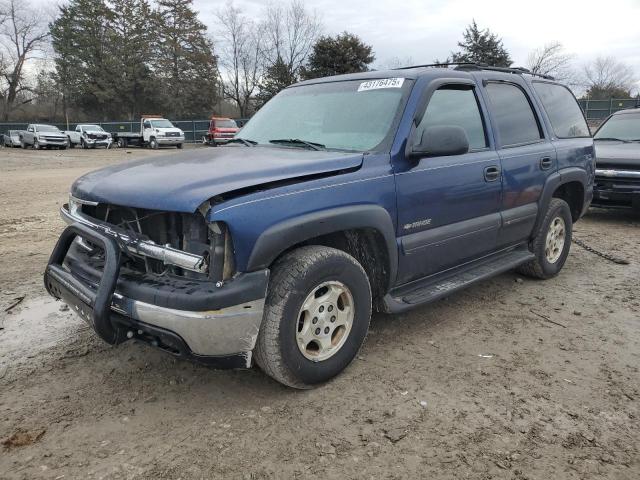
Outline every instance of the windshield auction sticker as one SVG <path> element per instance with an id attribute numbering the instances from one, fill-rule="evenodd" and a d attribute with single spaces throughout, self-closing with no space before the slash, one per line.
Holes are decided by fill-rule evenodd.
<path id="1" fill-rule="evenodd" d="M 357 91 L 359 92 L 373 90 L 377 89 L 394 88 L 401 88 L 404 82 L 404 78 L 386 78 L 388 79 L 383 79 L 367 81 L 360 84 Z"/>

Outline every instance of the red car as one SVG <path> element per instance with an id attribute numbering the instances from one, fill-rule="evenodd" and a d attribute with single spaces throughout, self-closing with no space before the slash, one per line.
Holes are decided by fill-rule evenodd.
<path id="1" fill-rule="evenodd" d="M 234 137 L 236 133 L 240 130 L 234 120 L 230 118 L 220 117 L 215 117 L 215 116 L 210 119 L 209 129 L 206 135 L 202 137 L 202 143 L 205 144 L 215 146 L 226 143 Z"/>

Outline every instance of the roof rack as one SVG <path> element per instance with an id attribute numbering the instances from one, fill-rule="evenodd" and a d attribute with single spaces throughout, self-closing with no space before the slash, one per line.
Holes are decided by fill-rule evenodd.
<path id="1" fill-rule="evenodd" d="M 517 74 L 528 74 L 550 80 L 555 80 L 553 76 L 535 73 L 525 68 L 519 67 L 501 67 L 491 66 L 482 63 L 466 62 L 447 62 L 443 63 L 437 63 L 400 67 L 394 70 L 401 70 L 419 68 L 427 68 L 429 67 L 444 68 L 454 67 L 455 70 L 486 70 Z"/>

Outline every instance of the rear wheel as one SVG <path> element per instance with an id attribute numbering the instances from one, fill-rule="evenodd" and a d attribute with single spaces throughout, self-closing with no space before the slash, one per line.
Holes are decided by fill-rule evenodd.
<path id="1" fill-rule="evenodd" d="M 551 278 L 557 275 L 563 267 L 569 253 L 572 237 L 572 220 L 570 208 L 564 200 L 557 198 L 552 198 L 546 214 L 532 242 L 535 259 L 519 268 L 518 272 L 531 277 L 545 279 Z"/>
<path id="2" fill-rule="evenodd" d="M 308 246 L 290 252 L 277 261 L 273 268 L 265 307 L 265 311 L 254 353 L 256 361 L 263 371 L 279 382 L 295 388 L 308 388 L 331 379 L 347 367 L 356 355 L 362 344 L 367 333 L 371 315 L 371 290 L 368 278 L 363 268 L 353 257 L 342 251 L 328 247 Z"/>
<path id="3" fill-rule="evenodd" d="M 126 139 L 122 138 L 119 138 L 117 141 L 118 147 L 121 148 L 126 148 L 127 146 L 127 144 Z"/>

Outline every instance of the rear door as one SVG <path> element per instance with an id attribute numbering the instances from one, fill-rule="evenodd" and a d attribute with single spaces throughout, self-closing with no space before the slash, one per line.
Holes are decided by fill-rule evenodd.
<path id="1" fill-rule="evenodd" d="M 474 74 L 482 79 L 483 91 L 486 97 L 499 157 L 501 158 L 503 194 L 501 204 L 502 224 L 497 242 L 499 248 L 521 243 L 530 237 L 538 214 L 538 205 L 547 177 L 557 170 L 556 151 L 544 127 L 542 117 L 526 83 L 520 75 L 508 74 L 496 74 L 492 71 Z"/>

